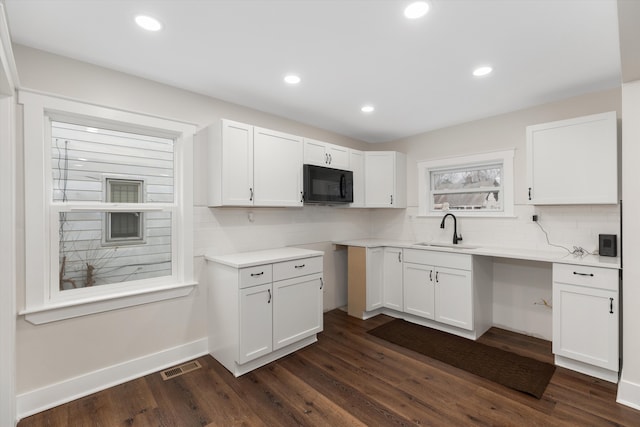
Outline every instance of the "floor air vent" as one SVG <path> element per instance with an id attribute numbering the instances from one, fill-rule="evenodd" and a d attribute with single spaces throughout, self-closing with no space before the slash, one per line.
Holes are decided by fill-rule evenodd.
<path id="1" fill-rule="evenodd" d="M 176 367 L 170 368 L 161 372 L 161 375 L 164 381 L 184 374 L 195 370 L 201 368 L 201 365 L 196 361 L 192 361 Z"/>

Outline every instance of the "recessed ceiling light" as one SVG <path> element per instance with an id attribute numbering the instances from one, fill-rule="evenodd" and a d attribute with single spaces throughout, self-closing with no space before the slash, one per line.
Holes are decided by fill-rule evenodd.
<path id="1" fill-rule="evenodd" d="M 365 106 L 361 107 L 361 111 L 364 113 L 370 113 L 374 111 L 375 109 L 375 107 L 371 105 L 363 105 Z"/>
<path id="2" fill-rule="evenodd" d="M 480 77 L 485 76 L 489 74 L 493 71 L 492 67 L 488 66 L 477 67 L 473 72 L 473 75 L 477 77 Z"/>
<path id="3" fill-rule="evenodd" d="M 135 17 L 135 22 L 142 28 L 148 31 L 158 31 L 162 28 L 162 24 L 156 19 L 152 17 L 144 15 L 139 15 Z"/>
<path id="4" fill-rule="evenodd" d="M 284 77 L 284 81 L 288 84 L 293 85 L 299 84 L 301 82 L 301 78 L 297 75 L 291 74 Z"/>
<path id="5" fill-rule="evenodd" d="M 417 19 L 422 17 L 428 13 L 430 6 L 426 1 L 417 1 L 410 4 L 405 8 L 404 13 L 405 17 L 409 19 Z"/>

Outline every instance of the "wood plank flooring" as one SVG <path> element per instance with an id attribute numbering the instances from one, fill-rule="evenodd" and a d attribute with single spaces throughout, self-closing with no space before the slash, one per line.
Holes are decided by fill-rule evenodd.
<path id="1" fill-rule="evenodd" d="M 616 403 L 616 385 L 561 368 L 557 369 L 542 399 L 537 399 L 370 336 L 366 331 L 392 319 L 382 315 L 366 321 L 355 319 L 338 309 L 324 314 L 325 329 L 315 344 L 236 379 L 210 356 L 198 358 L 203 368 L 166 381 L 162 380 L 158 372 L 26 418 L 19 423 L 19 427 L 46 426 L 209 426 L 408 426 L 412 425 L 445 426 L 487 425 L 500 426 L 640 426 L 640 412 Z M 494 328 L 478 341 L 526 356 L 553 363 L 549 342 Z"/>

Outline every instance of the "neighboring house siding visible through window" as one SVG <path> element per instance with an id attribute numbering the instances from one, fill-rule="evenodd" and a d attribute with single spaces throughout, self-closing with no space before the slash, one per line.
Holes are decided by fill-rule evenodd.
<path id="1" fill-rule="evenodd" d="M 119 204 L 173 202 L 173 140 L 74 124 L 51 121 L 53 195 L 54 201 L 75 202 L 99 202 Z M 171 212 L 60 212 L 59 232 L 60 244 L 60 290 L 73 289 L 171 275 Z"/>

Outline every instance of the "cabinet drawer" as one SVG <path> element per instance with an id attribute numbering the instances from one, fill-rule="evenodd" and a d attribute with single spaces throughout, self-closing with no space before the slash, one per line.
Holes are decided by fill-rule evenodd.
<path id="1" fill-rule="evenodd" d="M 404 249 L 404 254 L 403 261 L 407 263 L 411 263 L 465 270 L 471 270 L 472 260 L 472 255 L 437 251 L 414 249 Z"/>
<path id="2" fill-rule="evenodd" d="M 243 268 L 239 270 L 240 278 L 240 289 L 245 288 L 253 286 L 272 282 L 272 264 L 267 264 L 251 267 Z"/>
<path id="3" fill-rule="evenodd" d="M 566 264 L 553 263 L 553 282 L 571 284 L 585 286 L 600 289 L 618 291 L 619 277 L 619 273 L 617 269 L 612 269 Z"/>
<path id="4" fill-rule="evenodd" d="M 283 262 L 273 264 L 273 280 L 276 281 L 283 280 L 291 278 L 316 273 L 322 273 L 323 267 L 322 256 L 305 258 Z"/>

